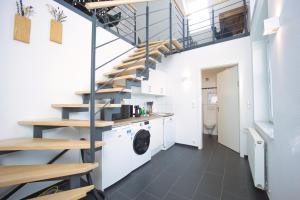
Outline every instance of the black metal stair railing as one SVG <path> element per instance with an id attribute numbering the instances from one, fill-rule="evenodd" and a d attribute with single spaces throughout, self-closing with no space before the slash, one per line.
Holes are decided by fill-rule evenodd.
<path id="1" fill-rule="evenodd" d="M 119 58 L 125 54 L 133 50 L 135 46 L 129 49 L 107 61 L 103 64 L 99 66 L 96 66 L 96 51 L 100 48 L 110 44 L 116 41 L 121 39 L 120 37 L 106 42 L 102 44 L 96 45 L 96 28 L 100 26 L 97 16 L 97 10 L 92 11 L 93 13 L 93 21 L 92 36 L 91 73 L 91 81 L 89 98 L 90 106 L 90 131 L 91 153 L 91 157 L 90 161 L 93 162 L 95 161 L 95 136 L 96 132 L 95 127 L 95 115 L 102 112 L 112 102 L 106 102 L 104 106 L 96 111 L 95 107 L 96 101 L 96 91 L 103 89 L 107 86 L 113 83 L 116 78 L 131 67 L 138 63 L 145 58 L 145 68 L 139 73 L 143 75 L 145 73 L 147 74 L 145 78 L 147 79 L 149 75 L 149 68 L 153 67 L 149 60 L 151 51 L 156 49 L 155 44 L 153 48 L 150 44 L 149 44 L 151 40 L 157 40 L 157 37 L 161 36 L 163 32 L 169 31 L 169 37 L 165 37 L 162 41 L 167 41 L 168 39 L 170 43 L 169 46 L 170 54 L 173 50 L 172 45 L 172 40 L 177 38 L 173 36 L 177 29 L 174 30 L 172 29 L 175 23 L 172 22 L 173 15 L 172 11 L 173 5 L 170 0 L 169 7 L 165 8 L 151 11 L 149 11 L 149 5 L 147 4 L 145 13 L 137 14 L 136 12 L 134 16 L 129 15 L 124 18 L 116 21 L 122 22 L 124 20 L 134 19 L 136 25 L 136 21 L 142 18 L 146 20 L 146 26 L 139 28 L 135 27 L 131 32 L 127 33 L 123 36 L 131 35 L 132 34 L 136 36 L 143 31 L 145 32 L 145 37 L 144 41 L 145 45 L 145 56 L 135 60 L 135 61 L 126 67 L 125 67 L 117 73 L 111 78 L 103 84 L 97 88 L 95 84 L 96 80 L 95 74 L 97 70 L 105 66 Z M 149 23 L 151 15 L 168 11 L 167 17 L 151 23 Z M 162 30 L 155 32 L 150 35 L 150 29 L 160 24 L 164 24 L 164 23 L 168 26 L 161 28 Z M 115 23 L 115 20 L 100 24 L 103 26 L 106 26 L 110 24 Z M 123 92 L 126 88 L 120 91 L 115 93 L 114 95 L 118 95 Z M 158 38 L 162 40 L 162 37 Z"/>
<path id="2" fill-rule="evenodd" d="M 238 1 L 233 1 L 221 3 L 200 9 L 193 12 L 189 14 L 186 18 L 186 28 L 182 29 L 187 31 L 186 36 L 179 40 L 181 41 L 185 47 L 185 50 L 188 50 L 205 46 L 212 44 L 226 41 L 242 37 L 249 36 L 248 21 L 248 11 L 249 3 L 245 0 L 236 0 Z M 200 12 L 208 12 L 209 16 L 208 18 L 202 18 L 193 23 L 189 22 Z M 227 16 L 221 17 L 225 13 L 230 14 L 231 11 L 233 16 Z M 239 13 L 234 13 L 236 9 L 240 9 Z"/>
<path id="3" fill-rule="evenodd" d="M 132 44 L 136 44 L 136 37 L 135 33 L 127 34 L 132 30 L 136 29 L 135 19 L 136 11 L 135 9 L 127 5 L 123 5 L 119 6 L 106 8 L 100 8 L 95 10 L 96 14 L 97 21 L 103 28 L 107 29 L 111 32 L 120 37 L 121 37 Z M 78 12 L 81 12 L 91 17 L 93 16 L 93 12 L 89 10 L 85 7 L 86 3 L 94 2 L 98 2 L 98 0 L 55 0 L 60 3 L 64 2 L 69 5 L 70 5 L 78 10 Z"/>

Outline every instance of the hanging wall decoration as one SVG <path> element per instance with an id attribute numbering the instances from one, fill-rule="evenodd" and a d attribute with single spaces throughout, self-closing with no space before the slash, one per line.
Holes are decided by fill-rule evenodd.
<path id="1" fill-rule="evenodd" d="M 48 9 L 53 18 L 50 23 L 50 41 L 57 42 L 55 43 L 62 44 L 62 41 L 63 27 L 62 23 L 66 21 L 67 16 L 65 15 L 63 10 L 62 10 L 58 7 L 56 8 L 48 4 L 47 5 Z"/>
<path id="2" fill-rule="evenodd" d="M 28 18 L 34 13 L 34 10 L 32 6 L 24 6 L 23 4 L 23 0 L 20 0 L 16 2 L 17 12 L 16 16 L 15 14 L 14 31 L 14 40 L 20 41 L 26 43 L 30 43 L 31 22 L 32 21 Z"/>

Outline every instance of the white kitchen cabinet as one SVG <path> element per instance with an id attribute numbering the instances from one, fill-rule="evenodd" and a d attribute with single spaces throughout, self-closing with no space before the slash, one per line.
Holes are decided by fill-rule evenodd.
<path id="1" fill-rule="evenodd" d="M 150 144 L 150 148 L 152 156 L 156 154 L 160 151 L 162 150 L 163 146 L 163 118 L 160 118 L 156 119 L 150 120 L 151 130 L 150 129 L 151 137 Z"/>
<path id="2" fill-rule="evenodd" d="M 173 146 L 175 143 L 176 138 L 175 133 L 175 125 L 174 121 L 173 116 L 168 116 L 170 117 L 164 117 L 163 124 L 163 150 L 166 150 Z"/>
<path id="3" fill-rule="evenodd" d="M 149 80 L 142 81 L 141 86 L 141 88 L 137 88 L 133 89 L 133 92 L 136 93 L 151 95 L 162 96 L 166 95 L 166 75 L 165 73 L 161 71 L 155 70 L 150 69 Z"/>

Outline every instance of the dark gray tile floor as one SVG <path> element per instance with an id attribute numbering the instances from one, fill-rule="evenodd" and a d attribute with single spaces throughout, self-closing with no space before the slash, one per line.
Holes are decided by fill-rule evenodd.
<path id="1" fill-rule="evenodd" d="M 247 160 L 240 158 L 239 154 L 217 143 L 217 137 L 212 137 L 204 136 L 204 147 L 202 151 L 188 146 L 176 145 L 167 151 L 163 151 L 153 157 L 151 161 L 135 171 L 116 184 L 105 191 L 108 200 L 266 200 L 267 198 L 265 193 L 254 188 Z"/>

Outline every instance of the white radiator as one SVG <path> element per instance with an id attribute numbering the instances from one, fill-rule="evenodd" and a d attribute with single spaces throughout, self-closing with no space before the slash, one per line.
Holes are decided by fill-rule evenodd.
<path id="1" fill-rule="evenodd" d="M 251 128 L 248 128 L 249 132 L 247 140 L 248 155 L 248 159 L 255 187 L 265 190 L 265 143 L 261 136 L 259 135 L 255 129 Z"/>

